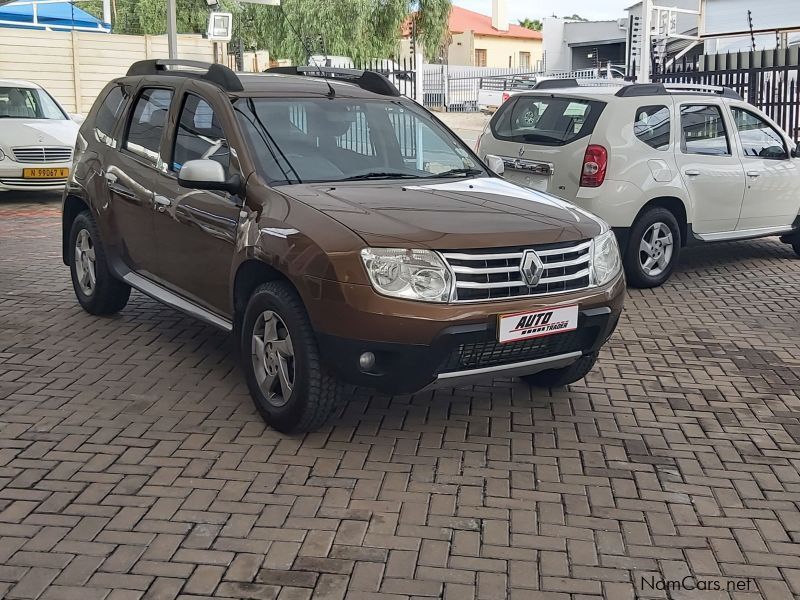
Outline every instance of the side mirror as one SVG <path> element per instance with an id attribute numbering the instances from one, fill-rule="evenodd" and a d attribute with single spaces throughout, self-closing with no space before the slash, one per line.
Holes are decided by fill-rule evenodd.
<path id="1" fill-rule="evenodd" d="M 491 171 L 498 175 L 503 175 L 505 166 L 505 164 L 502 158 L 498 156 L 494 155 L 487 155 L 485 159 L 488 166 Z"/>
<path id="2" fill-rule="evenodd" d="M 232 194 L 240 193 L 241 179 L 238 174 L 227 179 L 224 168 L 216 161 L 210 159 L 188 160 L 181 168 L 178 175 L 178 183 L 183 187 L 194 189 L 226 191 Z"/>

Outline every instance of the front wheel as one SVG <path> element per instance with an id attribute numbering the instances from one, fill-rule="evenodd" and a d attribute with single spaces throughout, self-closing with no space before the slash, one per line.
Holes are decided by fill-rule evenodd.
<path id="1" fill-rule="evenodd" d="M 800 235 L 797 235 L 791 244 L 797 256 L 800 257 Z"/>
<path id="2" fill-rule="evenodd" d="M 629 240 L 623 259 L 628 282 L 632 287 L 643 288 L 658 287 L 669 279 L 677 263 L 681 246 L 681 232 L 675 217 L 667 208 L 655 207 L 645 212 L 631 227 Z"/>
<path id="3" fill-rule="evenodd" d="M 248 387 L 257 409 L 268 425 L 284 433 L 311 431 L 322 426 L 338 405 L 341 387 L 338 381 L 321 362 L 316 339 L 302 301 L 294 289 L 286 282 L 270 282 L 257 287 L 249 301 L 242 321 L 240 340 L 240 356 Z"/>
<path id="4" fill-rule="evenodd" d="M 548 370 L 522 377 L 525 382 L 534 387 L 551 388 L 563 387 L 580 380 L 586 376 L 594 367 L 598 357 L 598 352 L 594 352 L 583 356 L 574 363 L 566 367 Z"/>

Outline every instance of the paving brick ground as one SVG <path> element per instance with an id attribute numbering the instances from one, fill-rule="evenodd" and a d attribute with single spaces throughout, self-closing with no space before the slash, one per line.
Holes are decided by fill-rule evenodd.
<path id="1" fill-rule="evenodd" d="M 252 408 L 225 335 L 136 294 L 119 317 L 104 319 L 85 315 L 76 304 L 59 252 L 60 234 L 57 201 L 23 202 L 0 197 L 0 597 L 93 600 L 215 598 L 295 599 L 444 598 L 448 600 L 688 598 L 789 599 L 800 593 L 800 261 L 775 239 L 726 245 L 688 252 L 679 273 L 664 289 L 631 293 L 621 325 L 589 379 L 566 390 L 534 394 L 512 381 L 411 397 L 356 396 L 343 408 L 331 426 L 318 433 L 290 438 L 266 429 Z M 721 591 L 651 589 L 690 575 L 697 586 L 720 584 Z"/>

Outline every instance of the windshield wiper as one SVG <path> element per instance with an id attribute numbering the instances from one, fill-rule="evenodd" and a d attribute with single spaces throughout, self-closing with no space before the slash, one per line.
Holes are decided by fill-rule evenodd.
<path id="1" fill-rule="evenodd" d="M 340 181 L 374 180 L 397 179 L 419 178 L 419 176 L 411 174 L 398 172 L 371 172 L 352 176 L 339 180 Z"/>
<path id="2" fill-rule="evenodd" d="M 453 177 L 451 176 L 462 175 L 469 176 L 482 174 L 484 172 L 482 170 L 471 168 L 457 168 L 433 175 L 431 177 L 436 178 Z"/>

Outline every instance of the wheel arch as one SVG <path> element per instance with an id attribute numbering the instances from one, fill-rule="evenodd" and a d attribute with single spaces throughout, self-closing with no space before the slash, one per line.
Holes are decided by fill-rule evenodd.
<path id="1" fill-rule="evenodd" d="M 62 214 L 62 260 L 66 266 L 69 260 L 68 253 L 69 237 L 72 227 L 74 221 L 80 213 L 90 209 L 85 200 L 75 195 L 67 195 L 63 201 Z"/>
<path id="2" fill-rule="evenodd" d="M 273 281 L 284 281 L 296 288 L 289 277 L 274 267 L 256 258 L 249 258 L 241 263 L 237 269 L 234 277 L 232 291 L 232 303 L 234 323 L 238 324 L 247 306 L 248 301 L 253 292 L 259 285 Z"/>
<path id="3" fill-rule="evenodd" d="M 645 203 L 638 212 L 632 223 L 636 222 L 649 210 L 653 208 L 660 207 L 670 211 L 676 219 L 680 228 L 681 240 L 681 246 L 687 246 L 689 228 L 687 208 L 685 204 L 680 198 L 673 196 L 661 196 L 652 199 Z"/>

